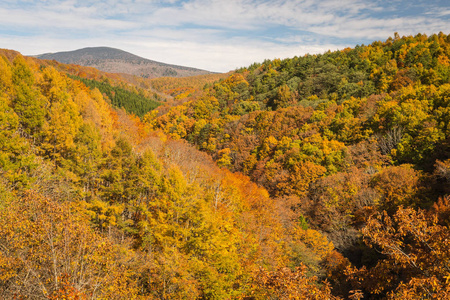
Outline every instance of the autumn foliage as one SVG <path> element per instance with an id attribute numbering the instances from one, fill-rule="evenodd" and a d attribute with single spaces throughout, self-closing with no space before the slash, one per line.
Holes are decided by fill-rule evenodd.
<path id="1" fill-rule="evenodd" d="M 399 37 L 333 52 L 281 60 L 267 60 L 228 74 L 192 78 L 147 80 L 98 72 L 92 69 L 27 58 L 14 51 L 0 51 L 0 299 L 433 299 L 449 298 L 450 154 L 450 37 L 442 33 L 429 36 L 422 35 Z M 146 98 L 165 102 L 156 112 Z"/>

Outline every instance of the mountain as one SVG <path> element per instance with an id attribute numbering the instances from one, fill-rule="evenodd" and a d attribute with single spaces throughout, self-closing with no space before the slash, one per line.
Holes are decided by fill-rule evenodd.
<path id="1" fill-rule="evenodd" d="M 105 72 L 118 73 L 126 73 L 146 78 L 167 77 L 184 77 L 207 74 L 212 72 L 188 67 L 167 64 L 143 58 L 122 50 L 108 47 L 89 47 L 72 51 L 42 54 L 35 57 L 41 59 L 55 60 L 62 63 L 69 64 L 74 64 L 93 67 Z"/>

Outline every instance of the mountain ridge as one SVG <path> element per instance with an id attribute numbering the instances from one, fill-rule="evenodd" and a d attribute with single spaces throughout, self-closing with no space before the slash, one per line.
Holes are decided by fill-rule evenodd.
<path id="1" fill-rule="evenodd" d="M 99 47 L 88 47 L 75 50 L 51 53 L 46 53 L 33 56 L 39 59 L 57 60 L 56 61 L 67 64 L 75 64 L 85 66 L 93 67 L 105 72 L 130 74 L 146 78 L 169 77 L 184 77 L 207 74 L 211 74 L 212 72 L 195 68 L 164 63 L 144 58 L 123 50 L 110 47 L 103 46 Z"/>

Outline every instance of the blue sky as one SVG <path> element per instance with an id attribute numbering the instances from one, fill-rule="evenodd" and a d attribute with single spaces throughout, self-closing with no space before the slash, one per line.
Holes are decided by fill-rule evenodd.
<path id="1" fill-rule="evenodd" d="M 74 50 L 85 47 L 106 46 L 122 49 L 146 58 L 167 63 L 195 67 L 212 71 L 224 72 L 268 59 L 300 56 L 309 53 L 322 53 L 328 50 L 335 50 L 379 40 L 383 41 L 397 32 L 401 35 L 429 34 L 442 32 L 450 34 L 450 0 L 416 0 L 412 1 L 394 0 L 385 1 L 343 0 L 209 0 L 69 0 L 65 1 L 47 0 L 0 0 L 0 48 L 14 49 L 25 55 Z"/>

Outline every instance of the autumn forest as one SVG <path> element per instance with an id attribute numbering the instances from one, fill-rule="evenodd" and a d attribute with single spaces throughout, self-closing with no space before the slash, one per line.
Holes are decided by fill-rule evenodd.
<path id="1" fill-rule="evenodd" d="M 147 78 L 107 73 L 91 68 L 22 56 L 19 52 L 0 49 L 0 299 L 439 299 L 450 299 L 450 35 L 442 34 L 401 36 L 341 50 L 286 59 L 267 60 L 226 73 L 177 78 Z"/>

